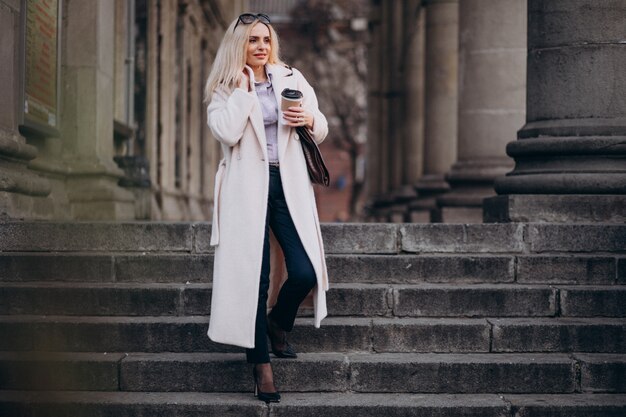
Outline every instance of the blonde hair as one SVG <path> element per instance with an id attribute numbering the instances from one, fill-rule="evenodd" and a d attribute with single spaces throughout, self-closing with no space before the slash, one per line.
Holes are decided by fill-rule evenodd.
<path id="1" fill-rule="evenodd" d="M 269 64 L 284 64 L 279 57 L 279 43 L 277 34 L 271 24 L 266 24 L 258 20 L 250 24 L 237 24 L 238 18 L 231 23 L 226 31 L 219 47 L 209 75 L 206 82 L 204 92 L 204 103 L 209 102 L 213 93 L 218 87 L 223 86 L 232 91 L 237 85 L 242 75 L 242 70 L 246 64 L 247 50 L 250 34 L 253 28 L 257 24 L 263 24 L 268 27 L 270 34 L 270 45 L 271 49 L 268 59 Z"/>

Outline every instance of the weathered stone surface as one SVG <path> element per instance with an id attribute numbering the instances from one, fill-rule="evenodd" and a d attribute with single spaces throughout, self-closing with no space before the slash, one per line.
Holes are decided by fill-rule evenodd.
<path id="1" fill-rule="evenodd" d="M 379 318 L 373 320 L 373 349 L 377 352 L 488 352 L 490 343 L 490 327 L 486 320 L 478 319 L 390 319 Z"/>
<path id="2" fill-rule="evenodd" d="M 427 238 L 441 246 L 426 254 L 401 254 L 400 246 L 382 255 L 361 246 L 358 252 L 328 253 L 331 289 L 328 293 L 329 316 L 317 330 L 307 309 L 302 310 L 288 339 L 300 355 L 296 361 L 272 360 L 279 390 L 286 393 L 282 402 L 268 407 L 253 398 L 250 371 L 242 348 L 211 342 L 208 336 L 213 249 L 203 246 L 204 233 L 210 232 L 210 224 L 192 223 L 190 246 L 182 252 L 158 247 L 138 253 L 101 246 L 62 253 L 1 252 L 0 265 L 11 269 L 0 287 L 0 335 L 0 351 L 67 351 L 74 361 L 52 361 L 40 371 L 66 375 L 58 381 L 68 389 L 84 389 L 75 381 L 108 384 L 110 379 L 96 379 L 108 365 L 78 358 L 76 353 L 105 352 L 132 352 L 119 363 L 121 390 L 177 391 L 178 409 L 166 401 L 130 399 L 125 403 L 111 397 L 101 402 L 34 404 L 31 409 L 47 417 L 64 415 L 115 416 L 137 413 L 148 415 L 244 415 L 262 410 L 267 415 L 370 415 L 374 414 L 443 416 L 463 415 L 512 417 L 506 400 L 480 393 L 568 392 L 577 397 L 577 390 L 622 392 L 623 354 L 604 359 L 598 352 L 626 353 L 626 318 L 619 318 L 623 287 L 626 263 L 620 249 L 610 255 L 607 242 L 617 244 L 609 235 L 598 254 L 580 250 L 581 242 L 568 242 L 561 232 L 572 225 L 504 225 L 510 237 L 521 231 L 520 249 L 482 250 L 480 245 L 500 245 L 493 228 L 476 225 L 428 225 Z M 533 241 L 528 230 L 546 226 L 559 231 L 560 243 L 543 254 L 528 254 Z M 558 403 L 546 402 L 536 415 L 570 411 L 572 416 L 582 416 L 580 410 L 613 412 L 616 408 L 583 405 L 559 408 Z M 36 362 L 0 361 L 0 365 L 10 363 L 12 375 L 26 375 Z M 28 413 L 25 403 L 0 401 L 0 413 Z M 399 226 L 358 225 L 365 241 L 370 227 L 399 235 Z M 558 317 L 560 313 L 585 316 L 590 311 L 613 318 Z M 233 398 L 250 398 L 257 409 Z M 361 395 L 360 399 L 334 400 L 348 395 Z M 312 397 L 329 390 L 326 401 Z M 380 392 L 380 402 L 376 403 L 369 391 Z M 344 232 L 342 245 L 353 239 Z M 113 271 L 118 282 L 107 282 Z M 423 318 L 387 316 L 392 313 Z M 155 228 L 170 228 L 169 224 L 155 224 Z M 241 391 L 237 394 L 218 394 L 222 391 Z M 334 230 L 335 225 L 324 225 L 324 229 Z M 419 395 L 401 392 L 437 393 Z M 463 237 L 456 240 L 459 226 Z M 213 391 L 200 394 L 188 390 Z M 10 379 L 17 384 L 27 380 Z"/>
<path id="3" fill-rule="evenodd" d="M 132 352 L 136 351 L 151 352 L 244 352 L 243 348 L 211 342 L 206 333 L 209 323 L 209 316 L 165 316 L 159 317 L 145 316 L 133 317 L 27 316 L 2 316 L 0 320 L 0 333 L 11 336 L 0 339 L 0 350 L 29 350 L 33 345 L 35 349 L 58 351 L 87 351 Z M 331 317 L 325 319 L 319 329 L 314 328 L 311 318 L 297 318 L 294 328 L 289 336 L 290 343 L 300 352 L 326 352 L 371 351 L 371 318 L 339 318 Z"/>
<path id="4" fill-rule="evenodd" d="M 8 222 L 0 224 L 0 251 L 120 251 L 138 252 L 145 251 L 192 251 L 192 229 L 190 223 L 180 223 L 124 222 L 120 223 L 112 222 L 75 222 L 71 223 L 53 222 Z"/>
<path id="5" fill-rule="evenodd" d="M 118 363 L 125 355 L 120 353 L 90 353 L 26 352 L 0 352 L 0 374 L 4 375 L 0 380 L 0 389 L 19 390 L 45 389 L 58 390 L 96 390 L 109 391 L 118 389 Z"/>
<path id="6" fill-rule="evenodd" d="M 177 282 L 184 283 L 188 281 L 195 282 L 211 282 L 213 271 L 213 256 L 208 254 L 204 255 L 157 254 L 145 254 L 147 255 L 123 256 L 117 255 L 114 257 L 115 267 L 115 279 L 119 282 Z"/>
<path id="7" fill-rule="evenodd" d="M 372 347 L 371 334 L 371 319 L 360 317 L 328 317 L 323 320 L 320 328 L 314 328 L 313 318 L 297 318 L 293 329 L 288 338 L 290 344 L 293 345 L 297 352 L 340 352 L 371 351 Z"/>
<path id="8" fill-rule="evenodd" d="M 339 393 L 292 393 L 281 398 L 280 404 L 270 404 L 270 417 L 320 417 L 332 415 L 334 417 L 370 417 L 374 416 L 403 417 L 415 416 L 426 417 L 450 417 L 454 416 L 481 417 L 509 417 L 508 406 L 498 396 L 488 394 L 476 395 L 419 394 Z"/>
<path id="9" fill-rule="evenodd" d="M 382 255 L 333 255 L 327 256 L 327 265 L 331 282 L 395 283 L 440 282 L 459 282 L 470 283 L 493 282 L 512 282 L 514 278 L 514 256 L 464 255 L 454 255 L 398 255 L 394 256 Z"/>
<path id="10" fill-rule="evenodd" d="M 593 317 L 597 316 L 612 317 L 626 317 L 626 286 L 606 286 L 602 287 L 596 286 L 572 286 L 570 287 L 559 287 L 560 296 L 561 312 L 563 316 Z"/>
<path id="11" fill-rule="evenodd" d="M 211 342 L 206 333 L 209 321 L 209 316 L 179 317 L 174 316 L 152 317 L 106 317 L 52 316 L 45 317 L 5 316 L 0 321 L 0 330 L 11 337 L 2 339 L 0 346 L 5 350 L 23 350 L 31 348 L 35 334 L 35 348 L 46 350 L 130 352 L 136 351 L 153 352 L 243 352 L 243 348 Z M 289 337 L 290 343 L 300 352 L 360 352 L 373 350 L 381 352 L 488 352 L 489 342 L 489 330 L 485 320 L 465 319 L 373 319 L 349 317 L 330 317 L 325 319 L 319 329 L 314 328 L 312 318 L 298 318 Z"/>
<path id="12" fill-rule="evenodd" d="M 181 309 L 179 294 L 181 290 L 181 284 L 146 284 L 132 286 L 120 284 L 106 284 L 84 283 L 79 286 L 73 283 L 3 283 L 0 292 L 0 314 L 56 314 L 79 315 L 148 315 L 177 314 Z"/>
<path id="13" fill-rule="evenodd" d="M 184 315 L 209 315 L 210 313 L 211 298 L 212 290 L 211 285 L 201 284 L 186 284 L 182 292 L 182 302 Z"/>
<path id="14" fill-rule="evenodd" d="M 193 230 L 194 242 L 193 249 L 195 253 L 209 253 L 214 251 L 214 247 L 210 246 L 210 242 L 211 230 L 212 226 L 210 223 L 202 222 L 197 222 L 192 225 Z"/>
<path id="15" fill-rule="evenodd" d="M 617 283 L 622 285 L 626 284 L 626 258 L 619 258 L 617 262 L 618 262 L 617 267 Z"/>
<path id="16" fill-rule="evenodd" d="M 608 39 L 621 39 L 621 29 L 622 18 L 626 12 L 624 3 L 618 0 L 602 1 L 602 7 L 589 7 L 587 2 L 583 0 L 553 0 L 547 3 L 539 0 L 530 2 L 528 11 L 532 18 L 542 18 L 529 28 L 529 35 L 532 43 L 539 47 L 561 47 L 565 44 L 575 43 L 581 47 L 586 43 L 602 43 Z"/>
<path id="17" fill-rule="evenodd" d="M 508 394 L 504 396 L 504 400 L 510 403 L 512 412 L 514 417 L 624 417 L 626 410 L 626 396 L 622 395 L 600 394 L 586 394 L 564 395 L 561 394 L 549 395 L 534 394 L 530 395 L 516 395 Z"/>
<path id="18" fill-rule="evenodd" d="M 0 255 L 0 281 L 51 281 L 55 280 L 64 281 L 111 281 L 113 277 L 113 257 L 109 255 L 96 255 L 74 254 L 73 255 L 40 253 L 35 254 L 23 253 L 5 253 Z"/>
<path id="19" fill-rule="evenodd" d="M 501 222 L 536 222 L 559 223 L 587 223 L 591 222 L 606 223 L 623 223 L 625 218 L 626 197 L 614 195 L 553 195 L 535 194 L 507 194 L 488 198 L 484 200 L 483 209 L 483 219 L 484 223 Z"/>
<path id="20" fill-rule="evenodd" d="M 51 392 L 39 391 L 0 391 L 0 413 L 9 416 L 58 417 L 74 416 L 107 417 L 134 416 L 170 416 L 199 417 L 269 417 L 269 409 L 266 404 L 253 397 L 252 393 L 163 392 L 124 392 L 58 391 Z"/>
<path id="21" fill-rule="evenodd" d="M 122 415 L 145 416 L 165 416 L 174 415 L 188 417 L 212 416 L 217 417 L 319 417 L 331 414 L 337 417 L 367 417 L 383 415 L 391 417 L 407 417 L 411 416 L 430 417 L 510 417 L 507 404 L 497 395 L 489 394 L 472 395 L 424 394 L 297 393 L 290 393 L 282 397 L 280 403 L 265 404 L 254 398 L 251 393 L 161 392 L 156 393 L 134 392 L 86 392 L 0 391 L 0 412 L 16 411 L 5 415 L 27 415 L 52 417 L 73 416 L 118 417 Z"/>
<path id="22" fill-rule="evenodd" d="M 152 253 L 128 255 L 113 254 L 91 255 L 62 253 L 58 254 L 5 254 L 0 256 L 0 277 L 0 281 L 85 281 L 106 282 L 114 279 L 119 282 L 212 282 L 213 254 L 158 254 Z M 331 282 L 380 283 L 442 282 L 465 282 L 470 283 L 493 282 L 512 282 L 514 278 L 514 256 L 500 255 L 435 254 L 431 255 L 336 255 L 328 254 L 326 258 Z"/>
<path id="23" fill-rule="evenodd" d="M 450 393 L 513 392 L 517 393 L 538 392 L 558 392 L 562 393 L 573 392 L 575 388 L 575 368 L 572 360 L 565 355 L 555 354 L 498 354 L 396 354 L 386 353 L 374 355 L 350 355 L 351 389 L 360 392 L 413 392 Z"/>
<path id="24" fill-rule="evenodd" d="M 103 417 L 117 417 L 121 415 L 158 416 L 180 415 L 186 417 L 216 416 L 225 417 L 321 417 L 331 414 L 338 417 L 368 417 L 382 415 L 393 417 L 505 417 L 525 417 L 622 417 L 626 408 L 626 396 L 617 394 L 506 394 L 502 396 L 490 394 L 443 394 L 319 393 L 290 393 L 282 397 L 280 402 L 267 405 L 254 398 L 251 393 L 161 392 L 106 392 L 72 391 L 49 392 L 41 391 L 0 391 L 0 411 L 7 415 L 20 415 L 53 417 L 80 416 Z"/>
<path id="25" fill-rule="evenodd" d="M 326 295 L 329 315 L 336 316 L 382 316 L 391 314 L 391 307 L 388 303 L 388 299 L 391 295 L 391 291 L 388 285 L 364 284 L 332 284 Z"/>
<path id="26" fill-rule="evenodd" d="M 245 392 L 251 390 L 251 366 L 245 362 L 245 355 L 221 353 L 179 353 L 145 354 L 137 353 L 130 355 L 121 362 L 121 389 L 132 391 L 206 391 L 217 392 L 240 391 Z M 347 379 L 348 365 L 343 355 L 327 353 L 318 353 L 314 354 L 300 354 L 297 361 L 273 361 L 274 376 L 280 383 L 281 391 L 344 391 L 347 387 Z"/>
<path id="27" fill-rule="evenodd" d="M 626 392 L 626 354 L 619 355 L 611 354 L 576 354 L 575 358 L 581 362 L 581 388 L 583 392 L 611 392 L 622 393 Z"/>
<path id="28" fill-rule="evenodd" d="M 507 172 L 512 168 L 512 161 L 504 155 L 505 143 L 515 136 L 516 130 L 524 123 L 526 79 L 526 2 L 513 0 L 496 1 L 464 0 L 459 2 L 459 59 L 458 154 L 457 161 L 445 177 L 452 187 L 452 192 L 438 198 L 438 205 L 442 207 L 443 222 L 455 222 L 456 217 L 472 223 L 482 223 L 482 199 L 494 194 L 492 183 L 494 178 Z"/>
<path id="29" fill-rule="evenodd" d="M 394 286 L 394 316 L 436 316 L 443 317 L 458 316 L 462 317 L 485 316 L 551 316 L 555 314 L 555 290 L 548 287 L 513 285 L 509 284 L 495 285 L 468 285 L 424 284 L 412 286 Z"/>
<path id="30" fill-rule="evenodd" d="M 625 104 L 623 97 L 604 104 L 600 98 L 622 89 L 626 84 L 626 75 L 614 69 L 611 65 L 619 65 L 624 62 L 626 52 L 621 48 L 619 31 L 625 14 L 623 2 L 616 0 L 589 3 L 583 0 L 558 0 L 547 2 L 535 0 L 529 2 L 528 50 L 527 122 L 538 121 L 587 118 L 616 119 L 622 117 Z M 592 72 L 595 77 L 585 77 Z M 567 89 L 575 84 L 577 88 Z"/>
<path id="31" fill-rule="evenodd" d="M 524 226 L 520 224 L 405 224 L 400 227 L 402 251 L 423 253 L 438 252 L 470 252 L 479 253 L 522 252 L 524 248 L 523 234 Z"/>
<path id="32" fill-rule="evenodd" d="M 342 224 L 328 224 L 322 225 L 322 235 L 324 242 L 325 252 L 329 254 L 348 253 L 389 254 L 398 252 L 398 229 L 396 225 L 390 224 L 371 224 L 346 223 Z"/>
<path id="33" fill-rule="evenodd" d="M 193 352 L 198 351 L 221 352 L 243 352 L 243 348 L 211 342 L 206 334 L 210 317 L 166 317 L 141 316 L 137 317 L 89 317 L 53 316 L 33 319 L 33 327 L 36 331 L 35 348 L 47 350 L 85 351 L 158 352 Z"/>
<path id="34" fill-rule="evenodd" d="M 539 255 L 535 256 L 518 256 L 517 261 L 517 281 L 527 283 L 577 283 L 581 284 L 592 283 L 601 283 L 612 284 L 615 280 L 615 274 L 616 262 L 615 258 L 610 257 L 592 256 L 569 256 L 547 255 Z"/>
<path id="35" fill-rule="evenodd" d="M 243 352 L 243 348 L 211 342 L 206 334 L 210 317 L 180 317 L 172 316 L 154 317 L 150 316 L 126 317 L 105 316 L 101 317 L 50 316 L 31 318 L 34 332 L 34 348 L 44 350 L 130 352 L 194 352 L 198 351 L 219 352 Z"/>
<path id="36" fill-rule="evenodd" d="M 543 224 L 528 224 L 528 236 L 531 252 L 548 252 L 552 251 L 569 252 L 616 252 L 623 251 L 626 246 L 626 225 L 613 225 L 609 224 L 591 225 L 565 225 Z"/>
<path id="37" fill-rule="evenodd" d="M 0 316 L 0 334 L 4 336 L 0 338 L 0 351 L 16 351 L 31 350 L 33 347 L 33 326 L 27 321 L 17 320 L 12 316 Z"/>
<path id="38" fill-rule="evenodd" d="M 326 296 L 329 314 L 333 316 L 378 316 L 391 314 L 391 308 L 387 301 L 390 296 L 390 289 L 387 285 L 365 284 L 332 284 Z M 184 314 L 206 315 L 210 314 L 211 288 L 204 284 L 188 284 L 184 286 L 183 296 Z"/>
<path id="39" fill-rule="evenodd" d="M 286 361 L 274 360 L 272 364 L 275 376 L 280 383 L 281 390 L 286 391 L 309 391 L 316 392 L 339 391 L 347 391 L 349 383 L 348 377 L 350 366 L 344 355 L 336 353 L 309 353 L 307 354 L 299 354 L 298 361 Z"/>
<path id="40" fill-rule="evenodd" d="M 206 391 L 210 392 L 241 391 L 249 391 L 251 387 L 251 372 L 242 355 L 225 353 L 158 353 L 152 354 L 132 353 L 121 362 L 120 377 L 120 389 L 127 391 Z"/>
<path id="41" fill-rule="evenodd" d="M 604 319 L 560 318 L 556 319 L 540 318 L 512 318 L 510 319 L 488 319 L 493 324 L 492 347 L 493 352 L 617 352 L 626 352 L 626 319 Z"/>

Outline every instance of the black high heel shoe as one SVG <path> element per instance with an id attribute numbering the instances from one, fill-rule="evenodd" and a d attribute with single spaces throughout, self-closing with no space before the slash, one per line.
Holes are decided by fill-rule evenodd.
<path id="1" fill-rule="evenodd" d="M 286 331 L 282 330 L 269 316 L 268 318 L 268 334 L 270 339 L 271 349 L 272 353 L 276 356 L 280 358 L 297 358 L 297 355 L 290 344 L 286 341 Z M 277 342 L 284 344 L 284 349 L 280 350 L 274 345 Z M 273 336 L 276 333 L 280 334 L 281 341 L 275 341 Z"/>
<path id="2" fill-rule="evenodd" d="M 264 392 L 260 391 L 258 384 L 257 373 L 256 366 L 253 367 L 254 391 L 254 396 L 259 398 L 258 399 L 267 403 L 274 402 L 280 402 L 281 395 L 278 391 L 271 393 Z"/>

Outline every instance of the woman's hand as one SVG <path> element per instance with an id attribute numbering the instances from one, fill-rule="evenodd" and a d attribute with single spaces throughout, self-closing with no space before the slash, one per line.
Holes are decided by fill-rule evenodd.
<path id="1" fill-rule="evenodd" d="M 250 76 L 248 70 L 244 67 L 242 71 L 242 74 L 239 81 L 238 87 L 244 90 L 249 92 L 251 91 L 250 86 Z"/>
<path id="2" fill-rule="evenodd" d="M 302 107 L 298 106 L 288 107 L 288 110 L 283 112 L 283 118 L 287 121 L 286 125 L 293 127 L 304 126 L 308 126 L 311 130 L 313 127 L 314 119 L 313 115 Z"/>

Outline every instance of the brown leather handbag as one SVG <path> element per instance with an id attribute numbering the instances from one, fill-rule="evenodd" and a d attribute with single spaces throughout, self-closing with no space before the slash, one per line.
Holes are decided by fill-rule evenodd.
<path id="1" fill-rule="evenodd" d="M 312 134 L 309 129 L 303 126 L 296 127 L 296 129 L 298 136 L 299 136 L 307 166 L 308 173 L 311 180 L 314 184 L 319 184 L 325 186 L 330 186 L 330 178 L 328 170 L 325 164 L 318 146 L 314 140 Z"/>

